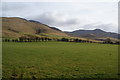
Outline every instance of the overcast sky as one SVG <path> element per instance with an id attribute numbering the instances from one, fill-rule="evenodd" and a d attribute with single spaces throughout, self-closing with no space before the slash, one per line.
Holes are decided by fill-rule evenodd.
<path id="1" fill-rule="evenodd" d="M 89 2 L 85 1 L 87 2 L 16 2 L 12 1 L 14 2 L 6 2 L 2 3 L 2 16 L 5 17 L 18 17 L 25 18 L 29 20 L 34 20 L 39 21 L 45 24 L 47 24 L 52 27 L 56 27 L 64 31 L 71 31 L 81 29 L 88 29 L 86 30 L 95 29 L 101 29 L 110 32 L 117 32 L 118 30 L 118 2 L 94 2 L 96 1 Z"/>

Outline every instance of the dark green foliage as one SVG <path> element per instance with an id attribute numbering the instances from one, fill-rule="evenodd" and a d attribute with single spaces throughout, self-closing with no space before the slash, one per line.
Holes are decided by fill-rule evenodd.
<path id="1" fill-rule="evenodd" d="M 61 41 L 68 42 L 70 40 L 66 38 L 62 38 Z"/>
<path id="2" fill-rule="evenodd" d="M 74 39 L 74 42 L 82 42 L 82 40 L 78 39 Z"/>

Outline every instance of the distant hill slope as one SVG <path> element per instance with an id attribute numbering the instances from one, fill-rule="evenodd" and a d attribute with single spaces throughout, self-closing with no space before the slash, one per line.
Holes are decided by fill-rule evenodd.
<path id="1" fill-rule="evenodd" d="M 48 35 L 60 36 L 67 37 L 68 35 L 63 32 L 52 28 L 47 25 L 41 23 L 33 20 L 28 20 L 16 17 L 3 17 L 2 20 L 2 36 L 4 37 L 17 38 L 26 34 L 37 35 L 45 35 L 50 36 Z"/>
<path id="2" fill-rule="evenodd" d="M 78 30 L 71 32 L 65 32 L 68 34 L 74 36 L 80 37 L 93 39 L 102 38 L 109 37 L 113 38 L 118 39 L 118 36 L 120 36 L 120 34 L 110 32 L 106 32 L 100 29 L 97 29 L 93 30 Z"/>
<path id="3" fill-rule="evenodd" d="M 99 41 L 103 41 L 108 37 L 109 37 L 113 40 L 116 40 L 118 38 L 118 34 L 116 33 L 106 32 L 99 29 L 91 30 L 78 30 L 71 32 L 64 32 L 54 27 L 51 27 L 45 24 L 43 24 L 40 22 L 32 20 L 27 20 L 22 18 L 14 17 L 3 17 L 2 20 L 2 37 L 11 38 L 17 38 L 23 36 L 36 36 L 40 37 L 42 36 L 54 38 L 61 38 L 63 37 L 72 38 L 87 39 L 85 40 L 89 39 L 94 40 L 92 39 Z M 119 35 L 120 37 L 120 34 Z"/>

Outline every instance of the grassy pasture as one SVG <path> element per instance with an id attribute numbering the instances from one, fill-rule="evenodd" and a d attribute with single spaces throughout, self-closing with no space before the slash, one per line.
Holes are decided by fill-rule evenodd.
<path id="1" fill-rule="evenodd" d="M 32 78 L 33 76 L 37 78 L 117 78 L 118 70 L 118 45 L 104 44 L 88 43 L 84 43 L 64 42 L 33 42 L 23 43 L 25 42 L 20 43 L 8 42 L 3 42 L 3 66 L 3 77 L 6 78 L 14 77 L 15 78 Z"/>

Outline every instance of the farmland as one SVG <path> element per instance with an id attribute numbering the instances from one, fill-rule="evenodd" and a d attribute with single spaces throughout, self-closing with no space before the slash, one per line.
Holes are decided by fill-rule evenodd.
<path id="1" fill-rule="evenodd" d="M 107 44 L 89 43 L 85 43 L 65 42 L 51 42 L 53 41 L 49 42 L 7 42 L 3 42 L 3 48 L 2 46 L 3 52 L 2 56 L 3 60 L 3 78 L 47 78 L 117 78 L 118 74 L 118 45 Z"/>

